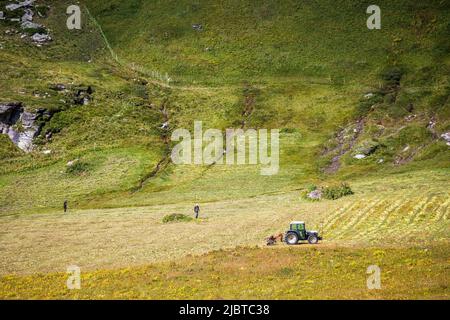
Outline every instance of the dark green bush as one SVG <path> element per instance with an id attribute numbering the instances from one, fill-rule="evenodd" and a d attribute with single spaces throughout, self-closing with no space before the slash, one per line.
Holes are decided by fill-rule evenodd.
<path id="1" fill-rule="evenodd" d="M 386 82 L 386 85 L 390 86 L 395 85 L 399 85 L 402 78 L 404 74 L 404 72 L 400 67 L 392 66 L 394 67 L 389 67 L 384 70 L 381 74 L 381 78 Z"/>
<path id="2" fill-rule="evenodd" d="M 346 196 L 354 194 L 349 185 L 345 183 L 342 184 L 338 186 L 327 187 L 323 189 L 323 197 L 326 199 L 331 200 L 335 200 L 340 198 Z"/>
<path id="3" fill-rule="evenodd" d="M 366 116 L 370 111 L 372 107 L 373 106 L 382 103 L 384 99 L 382 94 L 378 93 L 374 93 L 372 97 L 368 98 L 362 98 L 359 102 L 357 108 L 357 115 L 360 116 Z"/>
<path id="4" fill-rule="evenodd" d="M 193 220 L 194 219 L 190 217 L 183 214 L 172 214 L 164 216 L 164 217 L 162 221 L 163 223 L 178 222 L 188 222 Z"/>
<path id="5" fill-rule="evenodd" d="M 85 162 L 77 161 L 72 165 L 67 167 L 66 169 L 66 173 L 72 175 L 80 175 L 84 174 L 88 172 L 90 168 L 90 166 L 89 164 Z"/>

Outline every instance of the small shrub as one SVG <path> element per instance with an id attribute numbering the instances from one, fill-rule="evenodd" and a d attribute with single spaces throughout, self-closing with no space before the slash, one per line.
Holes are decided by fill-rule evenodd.
<path id="1" fill-rule="evenodd" d="M 280 131 L 280 133 L 284 133 L 289 134 L 296 133 L 297 129 L 293 128 L 282 128 Z"/>
<path id="2" fill-rule="evenodd" d="M 72 175 L 80 175 L 84 174 L 88 172 L 90 168 L 90 166 L 88 163 L 84 162 L 77 161 L 72 165 L 67 167 L 66 169 L 66 173 Z"/>
<path id="3" fill-rule="evenodd" d="M 48 17 L 48 14 L 50 10 L 50 7 L 45 5 L 36 5 L 35 8 L 39 16 L 44 17 L 44 18 Z"/>
<path id="4" fill-rule="evenodd" d="M 371 111 L 372 107 L 379 104 L 383 102 L 383 95 L 377 92 L 377 93 L 372 94 L 374 95 L 369 98 L 362 98 L 359 102 L 357 106 L 357 110 L 356 111 L 358 116 L 365 116 Z"/>
<path id="5" fill-rule="evenodd" d="M 384 83 L 388 86 L 392 86 L 392 85 L 396 86 L 400 85 L 400 82 L 404 74 L 404 70 L 401 68 L 394 66 L 393 66 L 385 68 L 381 74 L 381 78 L 386 82 Z"/>
<path id="6" fill-rule="evenodd" d="M 326 199 L 331 200 L 335 200 L 340 198 L 346 196 L 354 194 L 354 192 L 353 192 L 348 184 L 343 183 L 339 186 L 327 187 L 323 189 L 323 197 Z"/>
<path id="7" fill-rule="evenodd" d="M 188 222 L 193 220 L 194 219 L 190 217 L 183 214 L 172 214 L 164 216 L 162 221 L 163 223 L 180 222 Z"/>

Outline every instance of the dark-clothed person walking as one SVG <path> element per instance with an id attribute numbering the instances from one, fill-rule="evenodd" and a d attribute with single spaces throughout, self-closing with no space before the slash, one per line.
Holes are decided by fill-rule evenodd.
<path id="1" fill-rule="evenodd" d="M 200 210 L 200 208 L 198 204 L 197 203 L 194 207 L 195 217 L 195 219 L 198 219 Z"/>

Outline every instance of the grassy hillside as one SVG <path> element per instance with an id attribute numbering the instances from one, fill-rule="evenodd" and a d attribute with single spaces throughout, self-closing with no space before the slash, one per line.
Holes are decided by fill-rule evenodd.
<path id="1" fill-rule="evenodd" d="M 0 51 L 2 62 L 2 101 L 22 101 L 28 109 L 43 107 L 59 111 L 41 131 L 54 133 L 51 142 L 41 136 L 35 153 L 2 160 L 2 195 L 8 196 L 1 206 L 5 214 L 59 207 L 65 198 L 78 207 L 95 207 L 154 204 L 181 201 L 195 202 L 228 199 L 301 188 L 311 181 L 329 180 L 330 176 L 324 173 L 338 150 L 345 148 L 339 160 L 340 168 L 330 179 L 339 180 L 367 174 L 448 166 L 448 148 L 438 136 L 449 129 L 448 100 L 448 47 L 444 40 L 448 31 L 447 2 L 438 1 L 422 4 L 406 1 L 380 3 L 383 10 L 383 29 L 370 32 L 366 27 L 365 2 L 341 1 L 337 5 L 326 2 L 283 3 L 229 1 L 222 6 L 206 1 L 196 2 L 90 1 L 83 9 L 83 30 L 68 31 L 65 27 L 65 2 L 51 3 L 49 16 L 42 21 L 52 30 L 53 42 L 39 49 L 18 36 L 1 34 L 4 49 Z M 165 165 L 153 179 L 147 180 L 167 152 L 159 128 L 165 120 L 160 111 L 163 107 L 167 109 L 170 127 L 193 129 L 193 120 L 202 120 L 205 128 L 239 127 L 244 120 L 246 128 L 281 128 L 281 167 L 279 176 L 262 177 L 254 167 L 201 167 Z M 94 101 L 89 106 L 71 106 L 62 95 L 51 92 L 49 87 L 57 83 L 94 86 Z M 350 128 L 362 116 L 366 125 L 348 150 L 335 136 L 342 128 Z M 89 164 L 86 174 L 75 177 L 65 174 L 66 162 L 79 159 Z M 377 144 L 376 152 L 364 161 L 354 160 L 354 153 L 369 143 Z M 249 95 L 252 102 L 252 114 L 242 116 Z M 248 189 L 230 187 L 243 180 L 248 181 Z M 400 83 L 392 86 L 391 75 L 401 77 Z M 167 73 L 172 79 L 169 85 L 159 76 Z M 436 124 L 433 132 L 425 128 L 432 119 Z M 202 24 L 202 31 L 193 30 L 192 24 Z M 369 92 L 375 93 L 367 102 L 363 96 Z M 42 150 L 51 150 L 51 155 L 42 155 Z M 42 98 L 38 95 L 50 92 L 50 97 Z M 11 27 L 0 23 L 3 32 Z M 113 50 L 115 62 L 107 45 Z"/>
<path id="2" fill-rule="evenodd" d="M 421 68 L 441 60 L 449 60 L 443 56 L 448 47 L 439 37 L 445 35 L 448 30 L 448 1 L 431 1 L 426 4 L 410 1 L 382 1 L 377 3 L 382 9 L 383 18 L 381 31 L 369 31 L 366 26 L 366 9 L 372 3 L 368 1 L 272 1 L 248 1 L 228 0 L 219 4 L 214 1 L 115 1 L 92 1 L 89 5 L 92 12 L 98 19 L 118 55 L 147 69 L 169 74 L 174 80 L 184 83 L 209 82 L 221 85 L 253 79 L 258 81 L 277 82 L 281 79 L 296 81 L 304 79 L 321 81 L 336 84 L 353 81 L 363 82 L 367 85 L 372 85 L 382 68 L 392 64 L 404 64 L 414 68 Z M 202 30 L 196 30 L 191 27 L 195 24 L 201 24 Z"/>

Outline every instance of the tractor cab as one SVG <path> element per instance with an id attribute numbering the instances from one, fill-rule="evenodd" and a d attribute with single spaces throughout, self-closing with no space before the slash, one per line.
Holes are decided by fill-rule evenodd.
<path id="1" fill-rule="evenodd" d="M 322 240 L 317 231 L 310 231 L 306 230 L 305 222 L 301 221 L 292 221 L 290 224 L 290 229 L 286 232 L 285 241 L 288 245 L 292 245 L 296 244 L 300 241 L 307 240 L 311 244 L 317 244 L 319 240 Z"/>
<path id="2" fill-rule="evenodd" d="M 299 240 L 306 240 L 306 231 L 305 222 L 301 221 L 294 221 L 290 223 L 290 231 L 296 232 L 299 236 Z"/>

